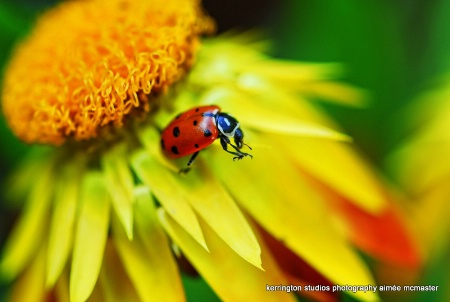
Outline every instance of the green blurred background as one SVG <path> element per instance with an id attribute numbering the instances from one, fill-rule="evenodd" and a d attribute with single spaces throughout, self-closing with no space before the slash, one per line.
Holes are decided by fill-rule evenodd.
<path id="1" fill-rule="evenodd" d="M 371 105 L 366 108 L 355 108 L 324 104 L 325 108 L 354 140 L 354 144 L 361 150 L 363 154 L 382 170 L 385 157 L 403 140 L 409 135 L 408 121 L 404 108 L 412 102 L 417 94 L 427 88 L 432 80 L 449 69 L 450 31 L 450 0 L 312 0 L 228 0 L 204 0 L 204 7 L 217 20 L 219 32 L 234 29 L 262 28 L 274 42 L 274 56 L 303 61 L 340 62 L 345 63 L 346 71 L 343 80 L 368 90 L 371 95 Z M 0 69 L 3 74 L 4 65 L 15 43 L 26 34 L 38 14 L 58 1 L 52 0 L 1 0 L 0 5 Z M 27 151 L 28 147 L 17 140 L 8 130 L 3 117 L 0 117 L 0 178 L 1 182 Z M 185 277 L 185 284 L 191 301 L 205 300 L 210 301 L 218 300 L 202 280 Z M 0 245 L 4 240 L 16 213 L 0 202 Z M 438 263 L 423 279 L 438 285 L 449 270 L 447 262 Z M 438 297 L 424 293 L 414 297 L 414 301 L 430 301 Z M 0 285 L 0 300 L 4 299 L 5 286 Z M 445 301 L 443 296 L 436 301 Z"/>

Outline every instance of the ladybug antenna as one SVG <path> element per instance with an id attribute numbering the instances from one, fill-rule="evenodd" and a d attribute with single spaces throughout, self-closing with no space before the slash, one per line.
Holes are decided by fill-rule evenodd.
<path id="1" fill-rule="evenodd" d="M 251 150 L 252 150 L 252 149 L 248 144 L 242 143 L 245 145 Z"/>

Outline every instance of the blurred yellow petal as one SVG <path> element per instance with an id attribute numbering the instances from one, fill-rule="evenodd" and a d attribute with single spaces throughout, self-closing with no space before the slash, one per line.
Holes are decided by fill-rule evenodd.
<path id="1" fill-rule="evenodd" d="M 369 99 L 368 92 L 362 89 L 357 88 L 344 83 L 325 81 L 319 81 L 311 83 L 306 83 L 297 89 L 303 93 L 313 97 L 317 97 L 324 100 L 341 104 L 349 105 L 354 106 L 366 106 Z"/>
<path id="2" fill-rule="evenodd" d="M 282 85 L 287 85 L 288 88 L 295 90 L 303 82 L 311 83 L 311 79 L 332 79 L 343 72 L 343 65 L 338 63 L 322 63 L 296 62 L 280 60 L 275 60 L 268 58 L 258 64 L 254 64 L 248 65 L 243 68 L 244 70 L 250 68 L 251 72 L 268 78 L 273 81 L 278 82 Z"/>
<path id="3" fill-rule="evenodd" d="M 80 302 L 85 301 L 91 294 L 97 281 L 101 266 L 108 232 L 110 204 L 110 199 L 104 182 L 103 175 L 98 172 L 87 172 L 83 179 L 80 195 L 80 209 L 75 236 L 71 269 L 70 284 L 70 300 L 73 302 Z"/>
<path id="4" fill-rule="evenodd" d="M 112 204 L 115 211 L 130 240 L 133 238 L 133 213 L 132 209 L 133 179 L 131 172 L 128 166 L 127 158 L 128 154 L 125 150 L 125 145 L 119 145 L 105 154 L 102 158 L 102 166 L 107 189 L 111 198 Z"/>
<path id="5" fill-rule="evenodd" d="M 65 266 L 71 251 L 73 240 L 74 224 L 79 196 L 80 177 L 83 170 L 82 164 L 79 159 L 74 165 L 69 165 L 63 168 L 61 174 L 56 182 L 55 197 L 53 213 L 51 221 L 47 254 L 46 287 L 51 288 L 59 277 Z"/>
<path id="6" fill-rule="evenodd" d="M 450 187 L 446 185 L 442 185 L 438 186 L 435 186 L 424 193 L 414 206 L 412 207 L 414 220 L 416 222 L 415 229 L 419 233 L 417 237 L 420 239 L 425 252 L 429 258 L 430 254 L 434 256 L 445 251 L 446 251 L 448 243 L 448 235 L 450 232 L 450 220 L 448 216 L 450 212 L 450 205 L 449 201 L 450 191 Z M 448 183 L 450 177 L 446 177 L 445 183 Z"/>
<path id="7" fill-rule="evenodd" d="M 57 301 L 60 302 L 70 302 L 69 289 L 69 273 L 67 268 L 60 276 L 54 288 L 55 296 Z"/>
<path id="8" fill-rule="evenodd" d="M 293 116 L 289 116 L 284 114 L 277 114 L 276 112 L 268 110 L 263 107 L 254 105 L 254 103 L 246 103 L 241 105 L 240 105 L 245 112 L 249 112 L 249 114 L 239 117 L 239 121 L 243 124 L 256 129 L 260 131 L 282 135 L 289 135 L 319 137 L 337 140 L 344 140 L 348 141 L 352 139 L 349 136 L 319 125 L 303 121 Z M 233 106 L 228 106 L 226 109 L 233 113 Z"/>
<path id="9" fill-rule="evenodd" d="M 271 82 L 266 82 L 262 79 L 254 76 L 247 75 L 239 78 L 239 82 L 245 82 L 245 91 L 232 86 L 220 85 L 208 89 L 203 95 L 200 100 L 202 105 L 215 104 L 221 106 L 223 111 L 232 113 L 241 112 L 241 115 L 235 116 L 243 125 L 256 128 L 271 133 L 305 136 L 322 137 L 331 139 L 349 141 L 350 137 L 333 129 L 338 129 L 337 125 L 328 117 L 322 113 L 309 102 L 301 97 L 270 86 Z M 180 104 L 180 109 L 189 109 L 192 105 L 192 96 L 187 92 L 182 94 L 184 98 L 177 99 L 177 104 Z M 164 125 L 170 120 L 166 118 Z M 276 100 L 276 106 L 274 106 L 274 100 Z"/>
<path id="10" fill-rule="evenodd" d="M 314 97 L 318 97 L 325 100 L 347 105 L 358 106 L 365 105 L 367 99 L 367 92 L 344 83 L 329 81 L 330 76 L 326 76 L 327 73 L 331 74 L 341 65 L 332 63 L 324 64 L 288 63 L 277 61 L 271 61 L 270 63 L 266 62 L 257 66 L 251 66 L 250 71 L 239 76 L 239 81 L 240 87 L 247 89 L 256 89 L 260 91 L 268 91 L 275 92 L 278 90 L 276 86 L 282 85 L 289 90 L 296 93 L 300 92 L 305 95 Z M 259 72 L 261 68 L 265 68 L 264 73 Z M 291 74 L 296 72 L 296 77 Z M 310 80 L 315 78 L 318 80 Z"/>
<path id="11" fill-rule="evenodd" d="M 106 302 L 126 301 L 127 302 L 140 302 L 142 301 L 138 296 L 123 267 L 121 260 L 118 256 L 112 243 L 113 242 L 108 241 L 106 247 L 104 258 L 104 262 L 101 270 L 98 283 L 100 287 Z"/>
<path id="12" fill-rule="evenodd" d="M 35 257 L 31 263 L 20 277 L 16 283 L 12 291 L 8 301 L 15 302 L 44 302 L 46 297 L 46 292 L 44 284 L 45 280 L 45 251 L 42 247 L 37 251 L 35 251 L 34 257 Z"/>
<path id="13" fill-rule="evenodd" d="M 48 154 L 48 148 L 34 148 L 30 150 L 29 154 L 27 154 L 12 175 L 6 180 L 4 195 L 5 196 L 4 201 L 11 204 L 16 204 L 23 206 L 25 200 L 33 187 L 36 180 L 36 176 L 46 169 L 48 163 L 45 159 Z"/>
<path id="14" fill-rule="evenodd" d="M 310 121 L 304 120 L 296 114 L 301 108 L 297 106 L 296 111 L 291 111 L 292 107 L 286 108 L 285 111 L 283 107 L 277 108 L 273 108 L 273 102 L 270 107 L 263 102 L 251 102 L 251 96 L 239 93 L 231 89 L 214 89 L 202 99 L 202 103 L 212 103 L 221 105 L 223 110 L 227 112 L 243 112 L 247 113 L 238 117 L 240 123 L 247 126 L 252 127 L 264 132 L 288 135 L 322 137 L 337 140 L 350 140 L 349 136 Z"/>
<path id="15" fill-rule="evenodd" d="M 294 168 L 286 158 L 279 155 L 276 150 L 267 148 L 263 150 L 257 148 L 252 151 L 254 156 L 253 160 L 244 160 L 229 164 L 229 158 L 216 149 L 213 159 L 209 163 L 216 175 L 220 177 L 232 194 L 237 198 L 239 202 L 258 222 L 262 226 L 327 278 L 337 284 L 375 284 L 367 267 L 350 245 L 332 225 L 323 202 Z M 372 301 L 378 299 L 375 294 L 359 293 L 353 294 L 363 301 Z M 260 138 L 262 145 L 266 145 L 270 142 Z"/>
<path id="16" fill-rule="evenodd" d="M 450 126 L 450 122 L 448 118 L 450 115 L 450 106 L 447 101 L 448 97 L 448 94 L 442 97 L 445 101 L 443 103 L 441 99 L 439 104 L 434 104 L 438 106 L 435 110 L 433 107 L 427 109 L 433 113 L 429 121 L 425 124 L 419 124 L 420 127 L 416 136 L 415 141 L 419 143 L 426 142 L 430 143 L 445 142 L 449 142 L 450 138 L 448 134 L 448 130 Z M 432 100 L 427 100 L 426 104 L 434 101 Z M 417 114 L 420 116 L 422 115 L 423 111 Z M 426 109 L 423 110 L 427 111 Z"/>
<path id="17" fill-rule="evenodd" d="M 132 165 L 135 172 L 140 180 L 149 187 L 151 191 L 166 210 L 195 240 L 207 250 L 209 249 L 206 244 L 196 216 L 194 212 L 183 194 L 178 189 L 176 177 L 180 177 L 179 175 L 175 175 L 162 166 L 150 155 L 146 152 L 142 151 L 133 155 L 132 160 Z"/>
<path id="18" fill-rule="evenodd" d="M 241 211 L 236 205 L 234 201 L 223 187 L 207 169 L 206 167 L 200 167 L 189 172 L 185 177 L 176 179 L 178 182 L 178 186 L 183 192 L 190 204 L 203 219 L 218 235 L 227 244 L 239 255 L 246 260 L 257 267 L 262 269 L 261 264 L 261 250 L 254 234 L 243 215 Z"/>
<path id="19" fill-rule="evenodd" d="M 142 301 L 185 301 L 184 294 L 176 265 L 170 250 L 168 242 L 163 232 L 156 219 L 155 210 L 149 190 L 144 187 L 135 190 L 135 202 L 136 232 L 134 240 L 130 242 L 118 225 L 113 222 L 114 241 L 126 270 L 136 289 Z"/>
<path id="20" fill-rule="evenodd" d="M 91 295 L 90 295 L 86 301 L 87 302 L 104 302 L 105 300 L 105 298 L 102 292 L 101 291 L 99 286 L 96 286 L 93 290 Z M 72 302 L 72 300 L 70 301 Z"/>
<path id="21" fill-rule="evenodd" d="M 382 186 L 370 164 L 364 161 L 361 156 L 346 144 L 333 142 L 328 140 L 309 138 L 298 138 L 287 140 L 281 139 L 271 136 L 273 144 L 289 153 L 292 158 L 309 174 L 316 178 L 349 199 L 354 204 L 372 213 L 377 213 L 387 205 L 386 199 L 383 195 Z"/>
<path id="22" fill-rule="evenodd" d="M 414 193 L 423 193 L 431 189 L 434 185 L 442 182 L 450 176 L 450 159 L 448 155 L 450 151 L 450 142 L 445 141 L 437 142 L 428 142 L 417 141 L 407 144 L 390 156 L 389 161 L 390 166 L 394 169 L 401 182 Z M 440 164 L 433 165 L 429 163 L 431 158 Z"/>
<path id="23" fill-rule="evenodd" d="M 258 117 L 252 118 L 252 115 L 247 116 L 248 118 L 241 119 L 242 123 L 261 131 L 268 133 L 273 133 L 281 135 L 292 135 L 308 137 L 319 137 L 337 140 L 350 141 L 350 137 L 346 135 L 321 126 L 284 117 L 282 115 L 278 116 L 269 112 L 264 113 L 259 110 Z"/>
<path id="24" fill-rule="evenodd" d="M 367 98 L 367 92 L 344 83 L 331 81 L 344 72 L 342 64 L 334 63 L 317 63 L 295 62 L 270 58 L 261 52 L 261 49 L 253 48 L 248 38 L 243 42 L 238 42 L 239 38 L 232 41 L 228 36 L 226 41 L 223 37 L 215 40 L 207 41 L 203 46 L 205 56 L 193 71 L 190 77 L 190 81 L 196 84 L 209 87 L 221 85 L 237 85 L 233 88 L 257 91 L 267 91 L 271 94 L 275 92 L 286 91 L 293 93 L 300 93 L 309 97 L 318 97 L 322 99 L 348 105 L 357 106 L 365 105 Z M 277 98 L 273 103 L 281 103 Z"/>
<path id="25" fill-rule="evenodd" d="M 393 168 L 400 180 L 412 193 L 417 194 L 425 193 L 434 186 L 445 181 L 450 175 L 450 160 L 448 155 L 450 151 L 450 138 L 448 131 L 450 124 L 449 120 L 450 112 L 450 106 L 447 100 L 450 92 L 446 83 L 445 86 L 426 92 L 419 101 L 408 108 L 408 119 L 413 120 L 416 127 L 414 136 L 410 139 L 390 156 L 389 161 L 389 166 Z"/>
<path id="26" fill-rule="evenodd" d="M 171 238 L 180 246 L 183 252 L 223 301 L 295 301 L 295 298 L 290 294 L 280 291 L 274 291 L 270 292 L 266 291 L 266 285 L 278 285 L 285 280 L 278 274 L 270 274 L 259 269 L 243 259 L 239 256 L 224 242 L 220 238 L 208 225 L 200 220 L 210 251 L 209 253 L 202 248 L 162 209 L 158 209 L 158 214 L 161 222 L 166 231 L 170 234 Z"/>
<path id="27" fill-rule="evenodd" d="M 5 279 L 9 280 L 17 276 L 25 267 L 34 255 L 36 251 L 42 243 L 47 225 L 49 208 L 52 200 L 53 191 L 52 191 L 54 176 L 51 171 L 52 165 L 50 164 L 40 172 L 39 177 L 36 178 L 21 216 L 9 237 L 8 241 L 6 242 L 0 264 L 0 276 Z"/>

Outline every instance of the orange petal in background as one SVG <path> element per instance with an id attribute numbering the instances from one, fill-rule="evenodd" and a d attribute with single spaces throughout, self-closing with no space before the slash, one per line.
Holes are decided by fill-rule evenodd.
<path id="1" fill-rule="evenodd" d="M 299 285 L 303 287 L 303 289 L 308 285 L 312 285 L 314 287 L 318 285 L 332 287 L 332 283 L 289 249 L 276 239 L 269 234 L 269 233 L 256 223 L 254 224 L 259 226 L 258 229 L 268 247 L 284 274 L 292 285 Z M 319 302 L 337 302 L 339 297 L 337 294 L 330 291 L 319 290 L 309 291 L 302 290 L 298 292 L 301 295 Z"/>
<path id="2" fill-rule="evenodd" d="M 386 191 L 383 193 L 387 204 L 377 213 L 370 213 L 359 207 L 353 202 L 324 186 L 316 180 L 309 178 L 314 184 L 320 186 L 320 191 L 326 195 L 328 203 L 331 209 L 339 217 L 340 223 L 344 226 L 350 240 L 359 248 L 375 258 L 395 266 L 399 266 L 412 271 L 416 271 L 420 269 L 423 261 L 422 256 L 419 251 L 419 247 L 407 223 L 406 217 L 402 216 L 398 208 L 394 203 L 393 197 Z"/>

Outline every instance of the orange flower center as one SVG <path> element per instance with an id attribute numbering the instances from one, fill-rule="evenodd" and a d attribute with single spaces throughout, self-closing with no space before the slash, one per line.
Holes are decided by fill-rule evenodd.
<path id="1" fill-rule="evenodd" d="M 98 136 L 100 128 L 106 125 L 123 126 L 124 118 L 137 108 L 141 111 L 150 111 L 152 95 L 163 92 L 186 73 L 193 63 L 198 44 L 200 34 L 212 31 L 213 21 L 203 14 L 197 0 L 93 0 L 65 2 L 43 15 L 30 35 L 16 50 L 5 74 L 2 96 L 4 112 L 10 126 L 17 136 L 29 143 L 63 144 L 70 136 L 80 141 Z"/>

